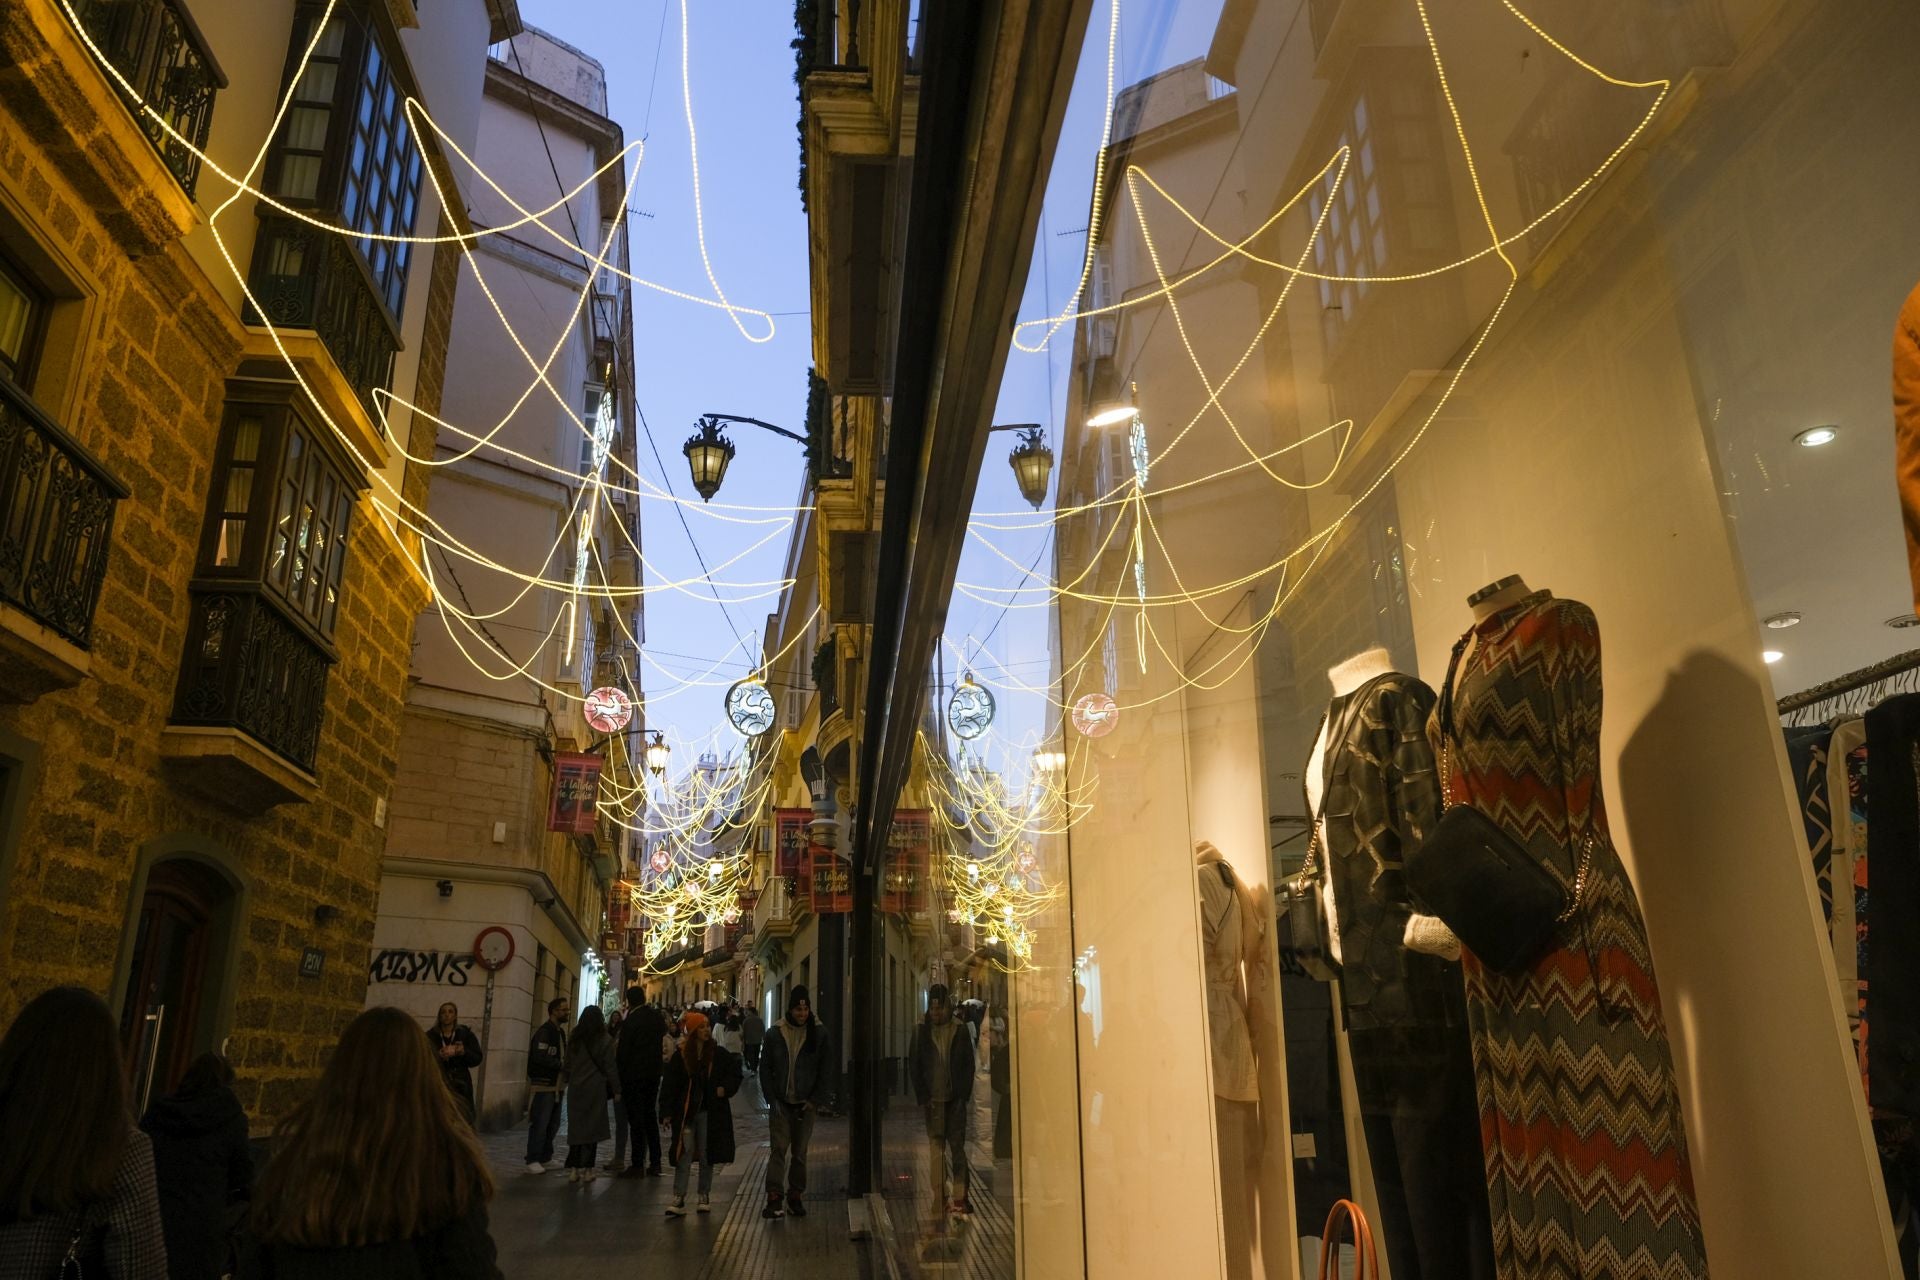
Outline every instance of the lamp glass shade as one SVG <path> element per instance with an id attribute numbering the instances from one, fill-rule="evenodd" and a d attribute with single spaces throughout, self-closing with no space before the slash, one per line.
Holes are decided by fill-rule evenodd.
<path id="1" fill-rule="evenodd" d="M 645 748 L 646 767 L 657 776 L 664 775 L 670 758 L 671 748 L 656 731 Z"/>
<path id="2" fill-rule="evenodd" d="M 1037 511 L 1045 501 L 1055 456 L 1037 428 L 1022 433 L 1019 444 L 1010 452 L 1009 459 L 1021 494 Z"/>
<path id="3" fill-rule="evenodd" d="M 699 431 L 684 443 L 683 452 L 688 460 L 694 487 L 704 501 L 710 501 L 721 485 L 728 467 L 736 452 L 734 444 L 721 432 L 714 419 L 702 419 Z"/>
<path id="4" fill-rule="evenodd" d="M 1130 421 L 1135 414 L 1135 407 L 1130 400 L 1123 399 L 1102 403 L 1096 403 L 1086 422 L 1087 427 L 1099 428 Z"/>

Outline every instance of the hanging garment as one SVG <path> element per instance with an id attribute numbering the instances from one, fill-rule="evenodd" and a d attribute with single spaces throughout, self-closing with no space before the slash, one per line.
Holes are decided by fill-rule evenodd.
<path id="1" fill-rule="evenodd" d="M 1827 725 L 1789 727 L 1785 732 L 1791 772 L 1795 786 L 1807 839 L 1815 882 L 1825 921 L 1831 928 L 1834 908 L 1834 891 L 1832 861 L 1833 835 L 1828 782 L 1828 744 L 1833 732 Z"/>
<path id="2" fill-rule="evenodd" d="M 1896 448 L 1896 480 L 1902 512 L 1916 612 L 1920 612 L 1920 287 L 1916 287 L 1906 300 L 1896 320 L 1892 358 L 1892 391 Z"/>
<path id="3" fill-rule="evenodd" d="M 1258 1072 L 1251 1039 L 1241 967 L 1243 946 L 1241 906 L 1230 868 L 1218 861 L 1201 863 L 1196 869 L 1202 921 L 1208 1027 L 1212 1055 L 1215 1097 L 1256 1104 L 1260 1099 Z"/>
<path id="4" fill-rule="evenodd" d="M 1531 968 L 1511 975 L 1490 971 L 1468 953 L 1463 964 L 1499 1280 L 1700 1280 L 1708 1271 L 1680 1106 L 1646 932 L 1633 887 L 1611 842 L 1598 780 L 1602 703 L 1599 634 L 1591 609 L 1542 590 L 1481 621 L 1457 679 L 1451 785 L 1454 800 L 1473 802 L 1519 840 L 1570 889 L 1578 850 L 1592 834 L 1592 862 L 1582 910 Z"/>
<path id="5" fill-rule="evenodd" d="M 1904 694 L 1887 700 L 1866 714 L 1867 770 L 1872 815 L 1868 838 L 1873 936 L 1861 966 L 1867 987 L 1867 1017 L 1873 1030 L 1869 1041 L 1870 1097 L 1876 1116 L 1920 1117 L 1920 975 L 1920 775 L 1920 694 Z"/>

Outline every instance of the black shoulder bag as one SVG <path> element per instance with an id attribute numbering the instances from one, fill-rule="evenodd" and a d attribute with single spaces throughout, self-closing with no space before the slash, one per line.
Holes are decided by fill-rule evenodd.
<path id="1" fill-rule="evenodd" d="M 1500 973 L 1515 973 L 1527 969 L 1549 946 L 1559 928 L 1573 918 L 1585 898 L 1595 840 L 1590 815 L 1587 838 L 1578 859 L 1571 893 L 1513 837 L 1470 802 L 1452 800 L 1453 697 L 1456 676 L 1464 651 L 1473 634 L 1470 630 L 1455 646 L 1439 703 L 1444 814 L 1406 865 L 1407 884 L 1421 905 L 1444 922 L 1481 963 Z M 1557 721 L 1550 725 L 1564 794 L 1566 766 L 1559 759 Z"/>

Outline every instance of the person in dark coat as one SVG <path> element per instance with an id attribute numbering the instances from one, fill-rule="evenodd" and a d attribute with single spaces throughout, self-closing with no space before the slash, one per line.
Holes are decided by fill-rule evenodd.
<path id="1" fill-rule="evenodd" d="M 154 1102 L 140 1124 L 152 1142 L 170 1280 L 216 1280 L 230 1272 L 237 1233 L 252 1187 L 254 1169 L 246 1114 L 233 1090 L 234 1072 L 225 1058 L 209 1052 L 193 1061 L 175 1092 Z"/>
<path id="2" fill-rule="evenodd" d="M 632 1163 L 619 1177 L 661 1176 L 663 1171 L 657 1100 L 666 1057 L 667 1023 L 659 1008 L 646 1002 L 646 992 L 640 987 L 629 988 L 625 994 L 628 1009 L 616 1047 L 616 1067 L 631 1135 Z M 647 1158 L 643 1169 L 642 1150 Z"/>
<path id="3" fill-rule="evenodd" d="M 759 1074 L 761 1091 L 769 1106 L 769 1158 L 762 1218 L 777 1219 L 785 1214 L 806 1217 L 804 1198 L 808 1178 L 807 1157 L 816 1114 L 833 1096 L 837 1063 L 827 1032 L 813 1015 L 808 988 L 797 984 L 789 991 L 786 1017 L 764 1036 Z"/>
<path id="4" fill-rule="evenodd" d="M 427 1031 L 427 1037 L 448 1088 L 459 1102 L 463 1113 L 470 1124 L 476 1120 L 477 1111 L 472 1072 L 482 1061 L 482 1051 L 476 1036 L 467 1026 L 459 1023 L 457 1007 L 452 1001 L 440 1006 L 435 1027 Z"/>
<path id="5" fill-rule="evenodd" d="M 612 1043 L 607 1031 L 604 1014 L 598 1005 L 587 1005 L 576 1024 L 568 1049 L 567 1119 L 569 1152 L 566 1163 L 570 1182 L 591 1182 L 597 1178 L 597 1145 L 611 1136 L 607 1104 L 619 1095 Z"/>
<path id="6" fill-rule="evenodd" d="M 675 1168 L 675 1195 L 665 1211 L 670 1218 L 684 1216 L 692 1163 L 701 1163 L 696 1211 L 708 1213 L 715 1166 L 732 1162 L 736 1155 L 730 1101 L 744 1081 L 739 1057 L 713 1040 L 710 1019 L 696 1010 L 682 1015 L 682 1044 L 667 1065 L 660 1089 L 661 1124 L 671 1126 L 670 1150 Z"/>
<path id="7" fill-rule="evenodd" d="M 494 1189 L 487 1161 L 411 1015 L 400 1009 L 381 1007 L 363 1011 L 349 1024 L 312 1093 L 289 1114 L 276 1131 L 277 1149 L 256 1187 L 240 1275 L 246 1280 L 502 1280 L 485 1207 Z"/>
<path id="8" fill-rule="evenodd" d="M 964 1022 L 954 1017 L 947 986 L 937 983 L 929 989 L 927 1015 L 916 1030 L 910 1054 L 909 1069 L 916 1100 L 924 1114 L 929 1144 L 930 1191 L 936 1208 L 941 1205 L 949 1181 L 953 1195 L 945 1206 L 953 1215 L 970 1215 L 970 1174 L 966 1151 L 966 1128 L 971 1109 L 975 1071 L 973 1040 Z"/>

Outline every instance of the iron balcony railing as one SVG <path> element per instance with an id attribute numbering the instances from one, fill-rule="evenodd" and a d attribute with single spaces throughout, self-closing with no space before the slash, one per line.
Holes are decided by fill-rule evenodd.
<path id="1" fill-rule="evenodd" d="M 38 408 L 28 396 L 7 379 L 0 376 L 0 601 L 12 605 L 82 649 L 90 648 L 93 620 L 106 570 L 117 503 L 130 491 Z"/>
<path id="2" fill-rule="evenodd" d="M 209 131 L 216 93 L 227 83 L 190 14 L 178 0 L 68 0 L 79 25 L 104 58 L 126 83 L 110 77 L 137 121 L 187 195 L 193 196 Z M 173 132 L 139 107 L 144 102 Z"/>
<path id="3" fill-rule="evenodd" d="M 248 323 L 312 330 L 324 344 L 382 432 L 386 429 L 372 392 L 388 387 L 395 355 L 400 348 L 399 328 L 350 238 L 290 217 L 262 209 L 249 274 L 250 301 L 245 316 Z"/>
<path id="4" fill-rule="evenodd" d="M 236 728 L 298 767 L 312 773 L 324 714 L 325 696 L 333 655 L 260 592 L 228 585 L 195 584 L 190 588 L 191 604 L 188 635 L 171 722 L 178 725 Z"/>

